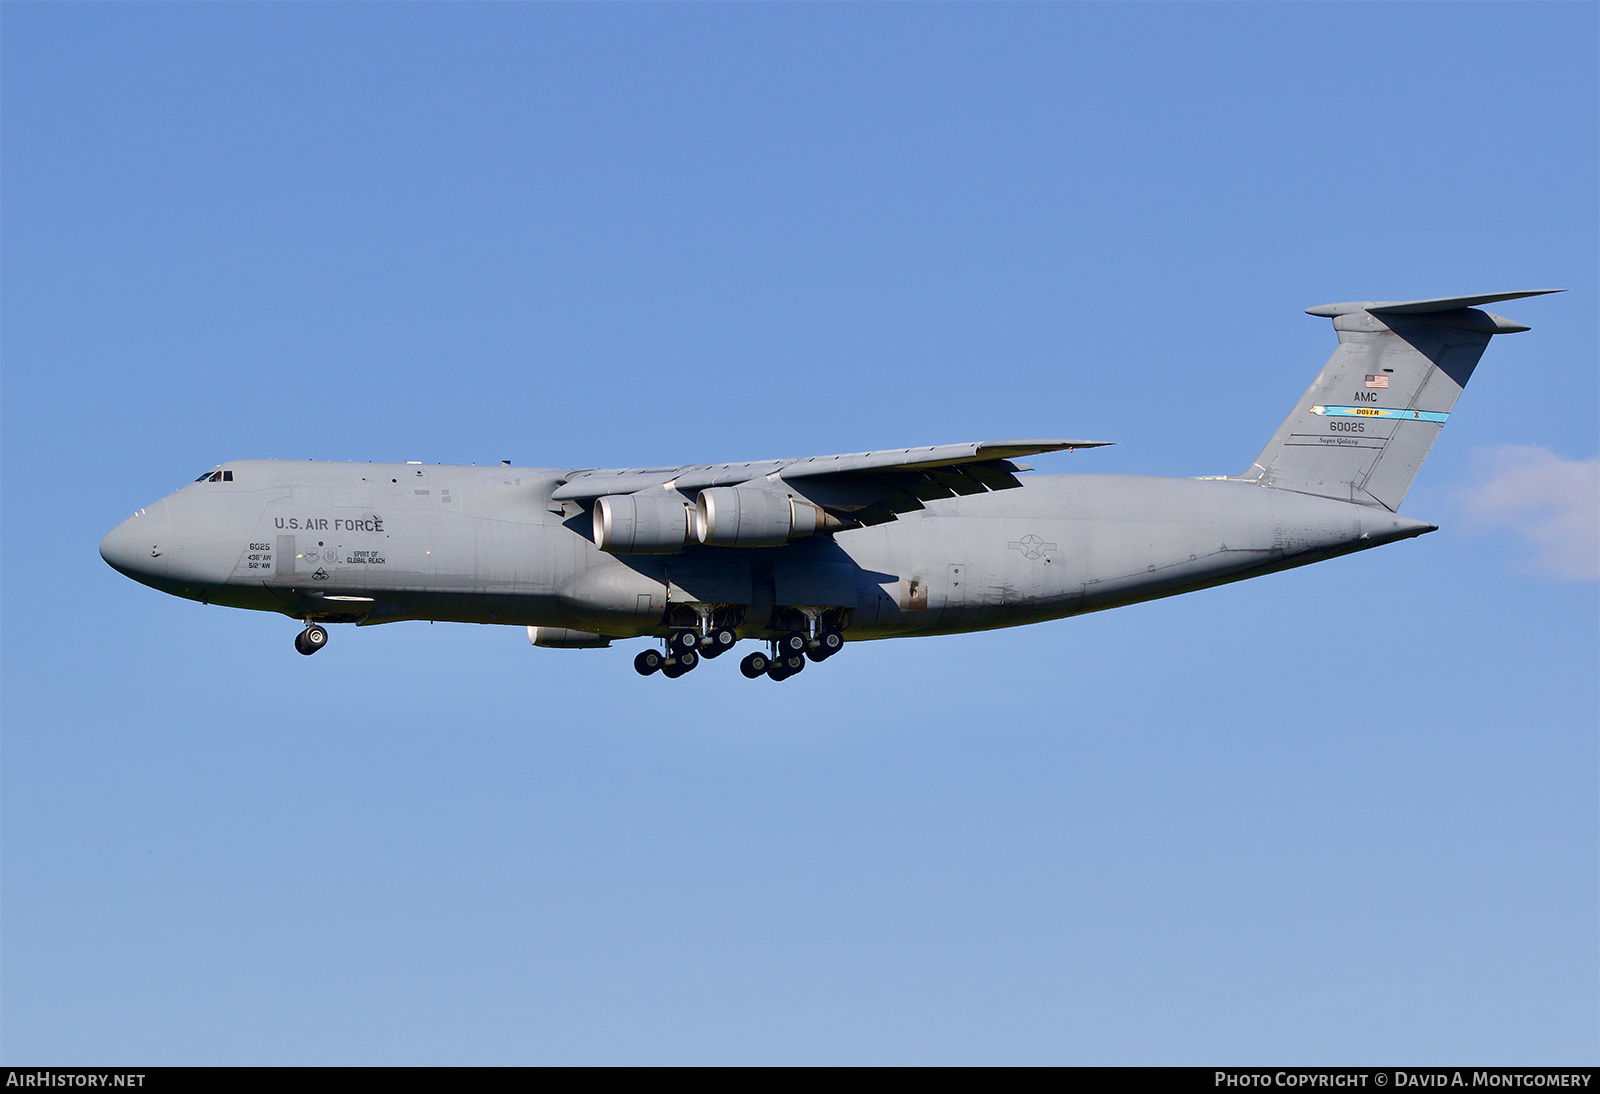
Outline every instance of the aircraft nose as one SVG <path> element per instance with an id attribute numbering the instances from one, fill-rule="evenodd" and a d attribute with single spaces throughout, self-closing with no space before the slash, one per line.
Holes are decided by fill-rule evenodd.
<path id="1" fill-rule="evenodd" d="M 101 541 L 100 554 L 109 565 L 130 578 L 141 581 L 163 577 L 167 570 L 167 525 L 163 503 L 157 503 L 136 513 L 113 528 Z"/>

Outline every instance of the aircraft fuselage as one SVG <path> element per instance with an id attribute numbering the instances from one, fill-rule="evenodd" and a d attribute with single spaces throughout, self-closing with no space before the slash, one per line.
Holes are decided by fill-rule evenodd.
<path id="1" fill-rule="evenodd" d="M 255 460 L 223 464 L 232 481 L 191 483 L 124 521 L 105 538 L 101 554 L 122 573 L 163 591 L 207 603 L 274 612 L 309 621 L 374 623 L 418 619 L 558 628 L 612 637 L 667 636 L 694 612 L 716 612 L 744 638 L 774 638 L 792 628 L 793 610 L 830 616 L 850 640 L 960 632 L 1025 624 L 1146 600 L 1264 574 L 1431 531 L 1434 526 L 1376 508 L 1238 481 L 1107 475 L 1026 475 L 1020 488 L 934 500 L 892 522 L 819 535 L 770 548 L 689 547 L 673 554 L 611 555 L 596 548 L 588 506 L 550 499 L 568 474 L 559 469 Z"/>

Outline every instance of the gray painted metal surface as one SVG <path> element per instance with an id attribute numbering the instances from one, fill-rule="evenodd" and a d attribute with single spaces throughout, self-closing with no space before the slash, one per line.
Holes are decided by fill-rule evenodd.
<path id="1" fill-rule="evenodd" d="M 1087 441 L 1008 441 L 733 464 L 612 470 L 396 465 L 247 460 L 228 463 L 123 521 L 100 544 L 105 561 L 133 579 L 180 597 L 291 616 L 308 625 L 295 646 L 307 654 L 327 640 L 323 623 L 371 624 L 421 619 L 517 625 L 542 648 L 600 648 L 614 639 L 653 636 L 669 641 L 666 656 L 640 654 L 639 671 L 680 675 L 697 663 L 692 648 L 714 657 L 739 638 L 766 639 L 778 657 L 789 640 L 820 661 L 846 641 L 964 632 L 1060 618 L 1231 582 L 1420 535 L 1435 526 L 1397 514 L 1401 501 L 1493 334 L 1526 328 L 1467 306 L 1531 292 L 1423 301 L 1326 305 L 1309 311 L 1332 318 L 1341 345 L 1249 470 L 1240 476 L 1188 479 L 1107 475 L 1029 475 L 1015 457 L 1101 444 Z M 793 675 L 757 657 L 744 674 Z"/>

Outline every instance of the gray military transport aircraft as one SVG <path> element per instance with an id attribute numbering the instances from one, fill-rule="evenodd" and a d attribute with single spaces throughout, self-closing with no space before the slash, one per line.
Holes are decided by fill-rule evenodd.
<path id="1" fill-rule="evenodd" d="M 1237 581 L 1421 535 L 1437 526 L 1397 514 L 1402 500 L 1492 336 L 1530 328 L 1474 307 L 1559 289 L 1398 302 L 1345 302 L 1306 309 L 1333 320 L 1340 346 L 1252 465 L 1242 474 L 1192 479 L 1090 474 L 1020 476 L 1023 456 L 1102 445 L 1084 440 L 1016 440 L 712 465 L 583 470 L 246 460 L 223 464 L 117 525 L 100 544 L 101 556 L 121 573 L 164 592 L 205 603 L 274 612 L 304 621 L 294 647 L 310 655 L 327 643 L 325 624 L 434 620 L 525 626 L 535 646 L 601 648 L 618 638 L 654 637 L 663 645 L 637 654 L 636 671 L 676 677 L 752 638 L 766 644 L 739 664 L 744 676 L 783 680 L 839 652 L 846 641 L 954 633 L 1035 623 Z"/>

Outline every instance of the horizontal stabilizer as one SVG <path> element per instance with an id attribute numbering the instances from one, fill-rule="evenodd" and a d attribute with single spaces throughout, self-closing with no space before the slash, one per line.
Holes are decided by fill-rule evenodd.
<path id="1" fill-rule="evenodd" d="M 1331 318 L 1363 311 L 1381 315 L 1425 314 L 1457 310 L 1502 301 L 1567 291 L 1560 289 L 1510 292 L 1406 301 L 1372 301 L 1326 304 L 1305 309 L 1308 315 Z"/>

